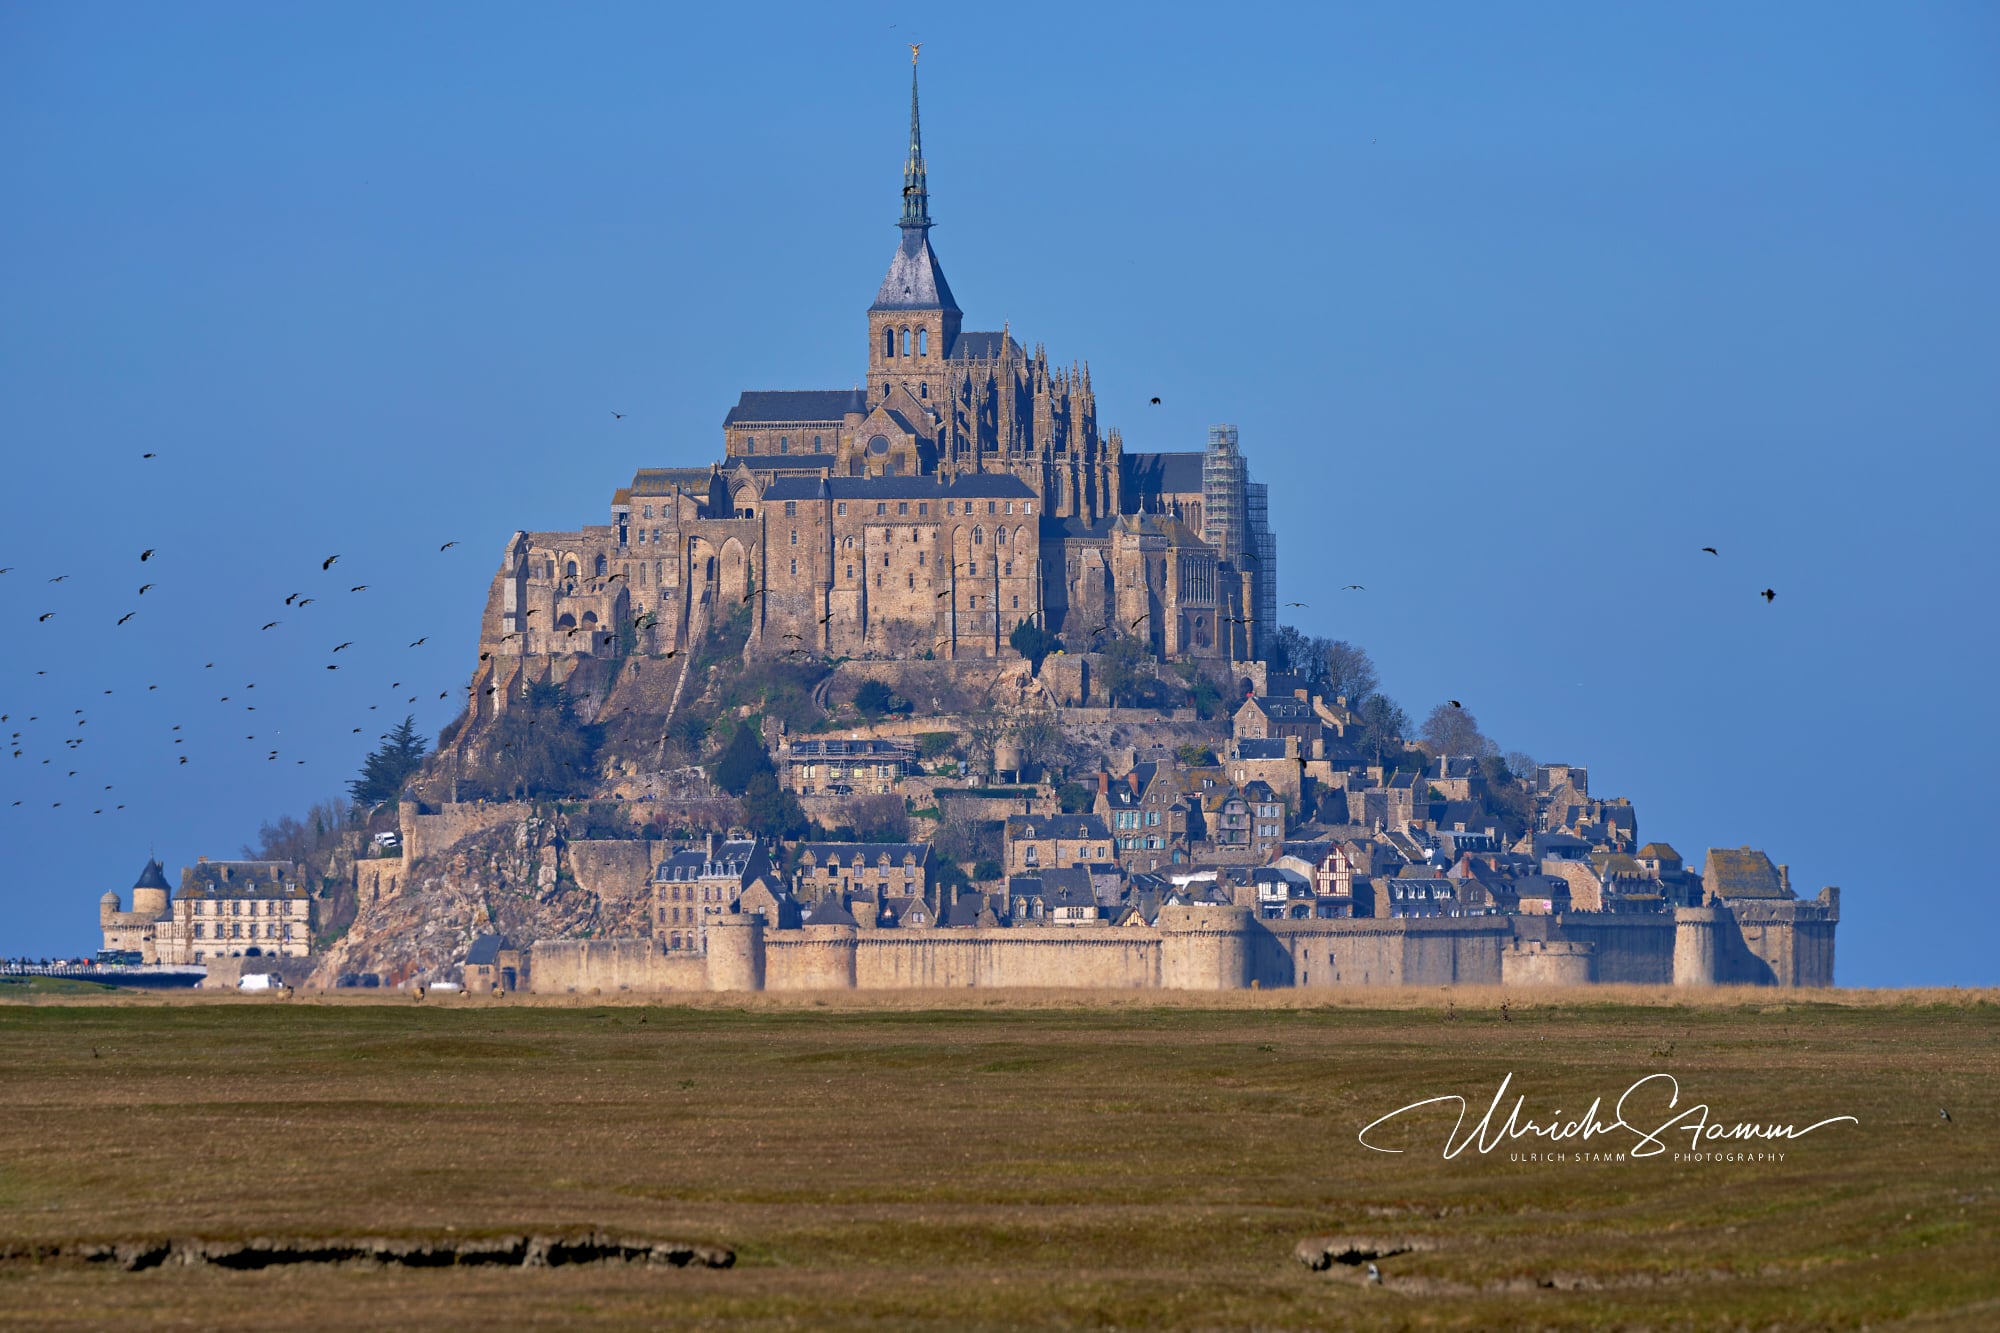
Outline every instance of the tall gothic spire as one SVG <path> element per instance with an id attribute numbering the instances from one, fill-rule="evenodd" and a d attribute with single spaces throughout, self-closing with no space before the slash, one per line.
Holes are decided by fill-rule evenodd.
<path id="1" fill-rule="evenodd" d="M 922 151 L 918 99 L 917 60 L 920 44 L 912 44 L 912 94 L 908 153 L 905 166 L 902 211 L 899 225 L 905 228 L 927 228 L 931 225 L 927 207 L 928 202 L 925 165 Z"/>
<path id="2" fill-rule="evenodd" d="M 912 99 L 909 143 L 904 175 L 903 202 L 899 225 L 902 237 L 871 310 L 943 309 L 956 317 L 958 310 L 927 236 L 933 224 L 928 212 L 927 176 L 921 143 L 916 70 L 917 44 L 912 44 Z M 955 321 L 941 333 L 942 348 L 948 350 L 958 331 Z"/>

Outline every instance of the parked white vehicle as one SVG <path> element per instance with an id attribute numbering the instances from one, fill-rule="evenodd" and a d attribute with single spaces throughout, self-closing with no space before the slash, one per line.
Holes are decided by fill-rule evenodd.
<path id="1" fill-rule="evenodd" d="M 278 975 L 265 973 L 244 974 L 239 981 L 239 989 L 243 991 L 268 991 L 282 988 L 282 981 Z"/>

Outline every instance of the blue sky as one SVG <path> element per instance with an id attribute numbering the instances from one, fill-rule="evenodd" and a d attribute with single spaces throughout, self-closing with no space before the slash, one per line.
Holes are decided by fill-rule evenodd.
<path id="1" fill-rule="evenodd" d="M 1593 789 L 1633 797 L 1643 832 L 1685 852 L 1751 843 L 1789 864 L 1798 887 L 1843 886 L 1838 975 L 1848 985 L 2000 982 L 1984 876 L 1982 772 L 1995 753 L 1992 494 L 2000 359 L 2000 17 L 1981 5 L 1012 7 L 1008 21 L 924 5 L 738 8 L 15 4 L 0 10 L 0 310 L 0 567 L 0 704 L 26 753 L 1 759 L 0 955 L 92 949 L 97 895 L 129 886 L 152 849 L 170 866 L 235 852 L 262 821 L 340 791 L 379 732 L 408 710 L 433 734 L 473 665 L 478 610 L 508 533 L 597 521 L 634 467 L 709 461 L 740 389 L 849 386 L 865 364 L 865 309 L 894 246 L 911 40 L 921 40 L 935 243 L 968 319 L 1091 363 L 1101 416 L 1136 450 L 1199 448 L 1208 423 L 1231 420 L 1273 497 L 1283 588 L 1302 627 L 1364 644 L 1409 712 L 1462 698 L 1503 748 L 1591 765 Z"/>

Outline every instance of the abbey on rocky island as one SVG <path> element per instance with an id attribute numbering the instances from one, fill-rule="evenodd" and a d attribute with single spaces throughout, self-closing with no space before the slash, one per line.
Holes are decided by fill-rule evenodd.
<path id="1" fill-rule="evenodd" d="M 1001 332 L 968 331 L 933 247 L 913 62 L 911 116 L 897 249 L 867 315 L 867 381 L 851 389 L 744 392 L 723 420 L 724 460 L 701 468 L 642 468 L 612 496 L 608 523 L 568 532 L 517 531 L 510 539 L 482 623 L 482 652 L 509 657 L 680 651 L 747 605 L 752 653 L 961 659 L 1010 655 L 1015 628 L 1031 622 L 1078 650 L 1129 635 L 1162 659 L 1258 660 L 1276 626 L 1276 553 L 1265 486 L 1251 481 L 1233 426 L 1212 427 L 1205 450 L 1128 455 L 1117 430 L 1101 431 L 1087 365 L 1063 367 Z"/>

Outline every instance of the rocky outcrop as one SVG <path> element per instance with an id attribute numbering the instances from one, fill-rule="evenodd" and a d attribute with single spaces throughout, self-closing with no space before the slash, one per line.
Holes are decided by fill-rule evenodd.
<path id="1" fill-rule="evenodd" d="M 542 939 L 644 936 L 650 934 L 643 868 L 645 843 L 632 843 L 633 853 L 611 858 L 591 845 L 580 880 L 561 815 L 544 813 L 474 833 L 446 848 L 411 864 L 400 894 L 363 907 L 346 934 L 320 959 L 310 984 L 331 987 L 343 974 L 374 973 L 388 986 L 412 979 L 438 979 L 450 974 L 479 935 L 503 934 L 514 947 L 525 948 Z M 626 873 L 608 878 L 606 865 L 620 866 Z"/>

